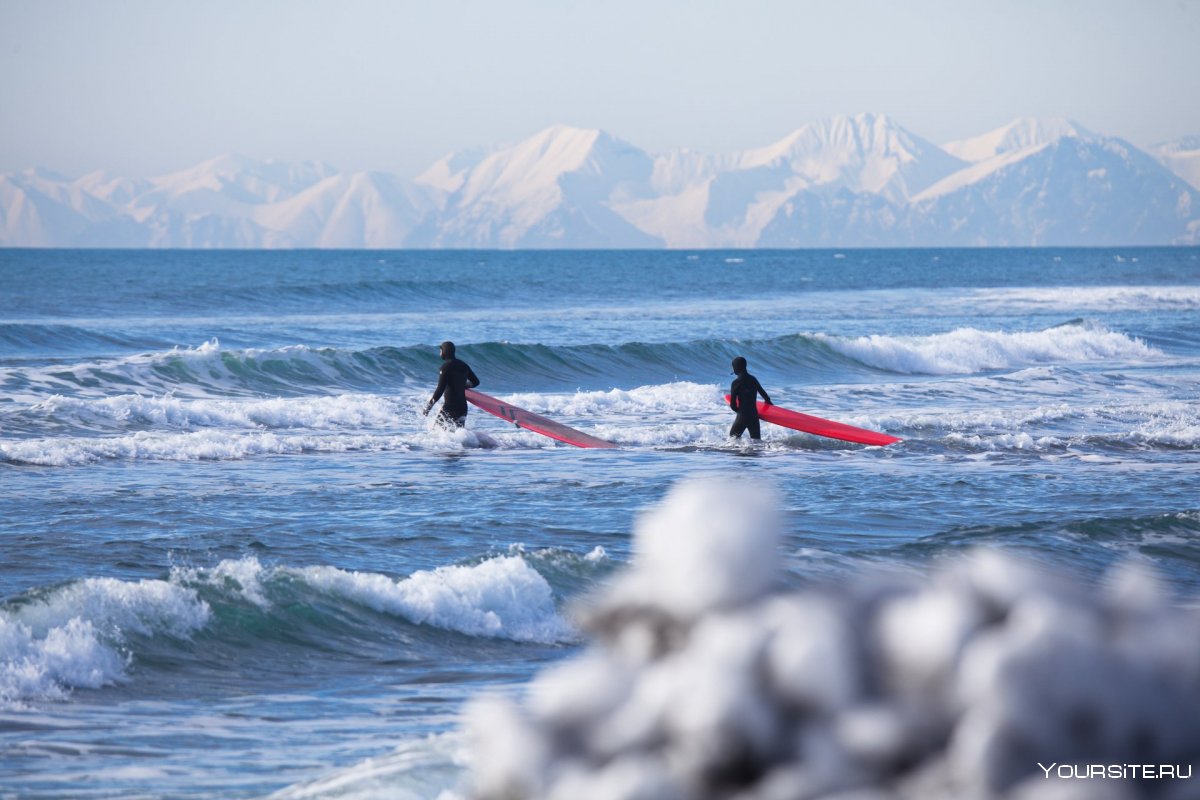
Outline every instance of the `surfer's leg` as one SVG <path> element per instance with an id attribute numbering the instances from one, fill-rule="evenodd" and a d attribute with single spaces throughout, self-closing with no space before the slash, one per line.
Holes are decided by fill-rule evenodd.
<path id="1" fill-rule="evenodd" d="M 746 426 L 740 416 L 735 418 L 735 420 L 730 429 L 729 434 L 730 438 L 740 438 L 741 434 L 746 430 Z"/>
<path id="2" fill-rule="evenodd" d="M 760 423 L 759 418 L 756 417 L 746 422 L 746 426 L 750 434 L 750 438 L 753 440 L 760 440 L 761 438 Z"/>

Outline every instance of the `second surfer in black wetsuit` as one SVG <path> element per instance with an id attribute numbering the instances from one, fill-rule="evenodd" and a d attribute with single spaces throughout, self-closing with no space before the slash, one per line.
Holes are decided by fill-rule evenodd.
<path id="1" fill-rule="evenodd" d="M 444 402 L 437 421 L 447 427 L 460 428 L 464 426 L 468 410 L 465 390 L 474 388 L 480 385 L 479 379 L 466 363 L 455 357 L 455 345 L 450 341 L 445 341 L 440 346 L 439 352 L 443 362 L 439 370 L 439 379 L 435 391 L 423 410 L 423 414 L 427 415 L 437 401 L 444 396 Z"/>
<path id="2" fill-rule="evenodd" d="M 730 437 L 739 438 L 743 432 L 749 430 L 751 440 L 760 440 L 760 423 L 757 405 L 757 395 L 761 395 L 768 405 L 772 404 L 769 396 L 756 378 L 747 372 L 747 360 L 740 356 L 733 359 L 732 363 L 733 373 L 737 376 L 731 384 L 730 393 L 730 407 L 737 415 L 729 433 Z"/>

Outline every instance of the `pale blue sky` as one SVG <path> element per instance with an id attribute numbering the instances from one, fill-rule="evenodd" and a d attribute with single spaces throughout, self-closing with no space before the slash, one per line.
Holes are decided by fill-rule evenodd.
<path id="1" fill-rule="evenodd" d="M 225 0 L 186 3 L 167 0 L 0 0 L 0 173 L 40 164 L 75 176 L 101 167 L 134 177 L 166 173 L 230 151 L 260 158 L 324 160 L 344 170 L 380 169 L 411 177 L 449 150 L 515 141 L 556 122 L 604 129 L 654 153 L 683 146 L 715 154 L 766 145 L 808 122 L 839 113 L 883 111 L 914 132 L 938 143 L 991 130 L 1017 116 L 1067 116 L 1092 129 L 1143 145 L 1200 132 L 1200 2 L 1182 0 L 970 2 L 966 0 L 704 1 L 430 0 L 426 2 Z"/>

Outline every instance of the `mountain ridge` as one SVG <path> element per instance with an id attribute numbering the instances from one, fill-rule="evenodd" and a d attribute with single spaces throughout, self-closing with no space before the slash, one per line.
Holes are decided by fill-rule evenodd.
<path id="1" fill-rule="evenodd" d="M 40 167 L 0 176 L 0 247 L 386 248 L 648 248 L 1200 244 L 1200 137 L 1186 137 L 1145 150 L 1063 118 L 1020 118 L 983 134 L 938 146 L 883 114 L 866 112 L 810 122 L 763 147 L 718 156 L 679 149 L 653 155 L 602 129 L 552 125 L 516 143 L 449 153 L 410 181 L 384 172 L 346 173 L 320 161 L 289 163 L 225 154 L 163 176 L 135 180 L 99 170 L 74 179 Z"/>

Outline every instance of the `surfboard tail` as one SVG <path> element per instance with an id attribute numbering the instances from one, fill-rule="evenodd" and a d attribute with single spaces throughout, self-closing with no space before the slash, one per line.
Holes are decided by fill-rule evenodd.
<path id="1" fill-rule="evenodd" d="M 609 449 L 616 448 L 616 444 L 588 434 L 475 390 L 469 389 L 465 391 L 467 400 L 480 409 L 523 428 L 571 445 L 583 448 Z"/>

